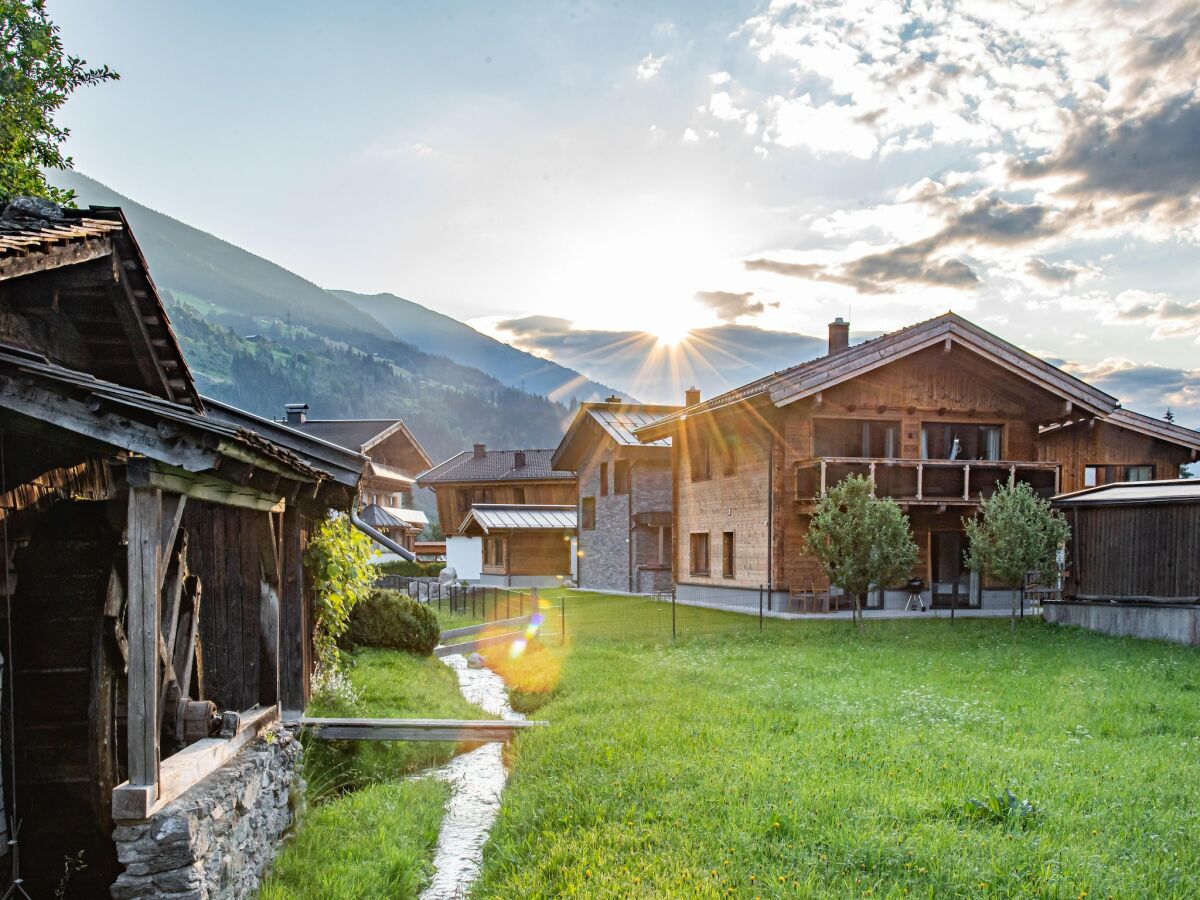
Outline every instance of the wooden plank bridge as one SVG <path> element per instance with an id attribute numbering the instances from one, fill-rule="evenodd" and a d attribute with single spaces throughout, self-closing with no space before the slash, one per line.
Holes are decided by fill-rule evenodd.
<path id="1" fill-rule="evenodd" d="M 449 741 L 469 743 L 483 743 L 510 740 L 519 731 L 547 725 L 546 721 L 534 721 L 422 719 L 322 718 L 304 717 L 299 722 L 316 737 L 325 740 L 392 740 L 415 741 Z"/>

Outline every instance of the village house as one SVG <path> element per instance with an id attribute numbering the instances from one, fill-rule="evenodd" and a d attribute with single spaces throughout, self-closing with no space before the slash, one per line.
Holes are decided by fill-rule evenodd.
<path id="1" fill-rule="evenodd" d="M 446 539 L 446 561 L 460 579 L 496 586 L 531 587 L 553 586 L 575 576 L 576 501 L 577 495 L 575 473 L 555 470 L 551 464 L 554 451 L 548 449 L 490 450 L 481 443 L 429 469 L 417 478 L 417 485 L 435 490 L 439 521 Z"/>
<path id="2" fill-rule="evenodd" d="M 681 409 L 675 406 L 624 403 L 616 396 L 603 401 L 582 403 L 552 459 L 554 469 L 576 473 L 579 493 L 577 575 L 580 588 L 637 593 L 669 591 L 672 585 L 671 493 L 672 489 L 670 437 L 643 444 L 634 435 L 634 430 Z"/>
<path id="3" fill-rule="evenodd" d="M 294 815 L 299 745 L 287 723 L 307 704 L 312 663 L 312 598 L 301 560 L 314 521 L 353 504 L 365 458 L 200 396 L 133 234 L 119 208 L 62 211 L 45 202 L 21 201 L 0 215 L 0 552 L 0 612 L 6 620 L 0 674 L 5 696 L 0 744 L 5 799 L 0 821 L 19 823 L 19 849 L 1 842 L 6 861 L 35 897 L 51 896 L 63 880 L 65 860 L 84 863 L 70 875 L 66 897 L 242 896 L 253 891 Z"/>
<path id="4" fill-rule="evenodd" d="M 424 512 L 414 507 L 413 490 L 416 476 L 434 464 L 424 449 L 401 419 L 313 419 L 308 417 L 308 405 L 303 403 L 286 404 L 282 423 L 313 438 L 366 455 L 368 464 L 360 483 L 358 501 L 361 520 L 409 550 L 413 550 L 415 542 L 428 526 L 428 518 Z"/>
<path id="5" fill-rule="evenodd" d="M 962 520 L 1001 482 L 1027 481 L 1043 498 L 1112 480 L 1176 478 L 1200 450 L 1200 433 L 1120 408 L 1115 398 L 952 313 L 850 347 L 848 322 L 830 324 L 828 354 L 668 415 L 636 431 L 644 443 L 672 438 L 675 573 L 680 598 L 728 604 L 757 604 L 757 591 L 764 588 L 771 609 L 826 608 L 833 598 L 822 569 L 805 547 L 808 522 L 823 491 L 851 473 L 873 477 L 878 495 L 894 498 L 908 514 L 921 558 L 912 575 L 923 582 L 925 603 L 987 608 L 1008 603 L 1006 586 L 983 584 L 977 574 L 964 571 Z M 885 585 L 870 594 L 868 606 L 903 607 L 909 598 L 902 585 Z"/>

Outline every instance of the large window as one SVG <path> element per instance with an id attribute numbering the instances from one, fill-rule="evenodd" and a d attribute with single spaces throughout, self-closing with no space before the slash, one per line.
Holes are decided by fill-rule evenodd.
<path id="1" fill-rule="evenodd" d="M 887 458 L 899 457 L 899 424 L 893 421 L 817 418 L 814 422 L 814 449 L 816 457 Z"/>
<path id="2" fill-rule="evenodd" d="M 628 460 L 617 460 L 614 462 L 613 477 L 613 490 L 616 495 L 625 495 L 630 493 L 630 464 Z"/>
<path id="3" fill-rule="evenodd" d="M 581 498 L 580 527 L 584 530 L 594 530 L 596 526 L 596 502 L 594 497 L 585 497 Z"/>
<path id="4" fill-rule="evenodd" d="M 728 531 L 723 533 L 722 555 L 722 575 L 726 578 L 733 578 L 735 574 L 735 536 L 733 531 Z"/>
<path id="5" fill-rule="evenodd" d="M 1085 467 L 1084 476 L 1084 484 L 1087 488 L 1114 482 L 1129 481 L 1148 481 L 1154 479 L 1154 465 L 1090 465 Z"/>
<path id="6" fill-rule="evenodd" d="M 965 423 L 938 423 L 924 423 L 921 434 L 921 457 L 925 459 L 966 460 L 1000 460 L 1002 455 L 1002 426 Z"/>
<path id="7" fill-rule="evenodd" d="M 707 576 L 710 572 L 709 559 L 709 533 L 691 533 L 690 540 L 691 557 L 690 562 L 690 571 L 691 575 Z"/>

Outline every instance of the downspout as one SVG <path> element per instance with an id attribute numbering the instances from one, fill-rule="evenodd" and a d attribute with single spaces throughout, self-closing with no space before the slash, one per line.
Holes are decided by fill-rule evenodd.
<path id="1" fill-rule="evenodd" d="M 376 542 L 410 562 L 416 562 L 415 554 L 394 541 L 360 519 L 355 505 L 350 508 L 350 521 L 356 528 Z"/>
<path id="2" fill-rule="evenodd" d="M 627 499 L 628 513 L 628 530 L 627 537 L 628 559 L 628 593 L 633 593 L 635 589 L 634 580 L 634 556 L 633 547 L 635 528 L 633 508 L 634 488 L 635 483 L 634 472 L 636 461 L 630 460 L 628 477 L 629 481 L 628 486 L 629 490 Z"/>
<path id="3" fill-rule="evenodd" d="M 767 589 L 769 598 L 774 588 L 773 549 L 775 537 L 775 504 L 774 484 L 775 462 L 775 430 L 773 426 L 770 433 L 768 476 L 768 535 L 767 558 Z"/>

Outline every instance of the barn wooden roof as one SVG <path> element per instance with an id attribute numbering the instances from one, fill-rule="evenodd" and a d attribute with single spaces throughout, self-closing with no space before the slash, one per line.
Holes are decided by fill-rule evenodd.
<path id="1" fill-rule="evenodd" d="M 777 406 L 783 406 L 805 398 L 922 350 L 939 345 L 963 347 L 1095 415 L 1105 417 L 1119 407 L 1117 399 L 951 312 L 937 317 L 772 374 L 746 385 L 664 417 L 636 432 L 640 441 L 656 440 L 670 433 L 674 425 L 683 419 L 712 412 L 736 404 L 760 398 Z"/>
<path id="2" fill-rule="evenodd" d="M 0 283 L 7 301 L 21 312 L 54 313 L 71 325 L 73 345 L 88 357 L 89 365 L 55 359 L 71 368 L 85 369 L 98 377 L 202 410 L 202 402 L 142 253 L 120 208 L 92 207 L 87 210 L 49 210 L 56 218 L 41 218 L 10 205 L 0 216 Z M 52 348 L 36 345 L 20 334 L 5 334 L 4 339 L 53 356 Z"/>

